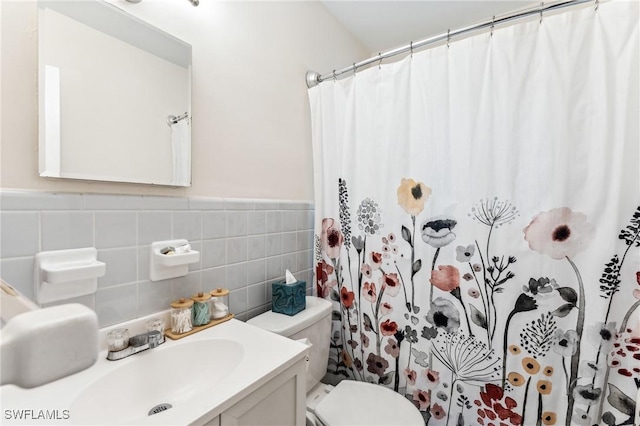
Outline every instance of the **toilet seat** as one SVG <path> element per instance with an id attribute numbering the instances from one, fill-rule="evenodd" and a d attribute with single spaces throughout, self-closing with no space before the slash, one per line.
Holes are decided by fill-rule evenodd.
<path id="1" fill-rule="evenodd" d="M 326 426 L 335 426 L 374 425 L 387 426 L 391 425 L 398 426 L 424 426 L 424 420 L 418 409 L 408 400 L 399 394 L 387 388 L 369 383 L 347 380 L 343 380 L 318 404 L 315 410 L 315 414 L 320 422 Z"/>

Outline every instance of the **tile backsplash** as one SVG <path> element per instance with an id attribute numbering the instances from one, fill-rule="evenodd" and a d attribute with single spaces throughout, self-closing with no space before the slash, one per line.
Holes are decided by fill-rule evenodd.
<path id="1" fill-rule="evenodd" d="M 34 256 L 41 251 L 94 247 L 98 250 L 98 259 L 107 264 L 106 274 L 98 280 L 98 289 L 95 294 L 59 303 L 80 302 L 96 310 L 102 327 L 165 310 L 172 300 L 221 287 L 230 289 L 229 301 L 230 311 L 243 321 L 271 308 L 271 282 L 282 279 L 287 268 L 307 284 L 307 292 L 311 295 L 313 248 L 313 204 L 309 202 L 290 202 L 286 201 L 90 194 L 65 194 L 5 190 L 0 193 L 0 277 L 34 301 Z M 188 276 L 167 280 L 152 282 L 149 278 L 151 242 L 171 239 L 188 239 L 193 249 L 201 253 L 200 262 L 190 265 Z"/>

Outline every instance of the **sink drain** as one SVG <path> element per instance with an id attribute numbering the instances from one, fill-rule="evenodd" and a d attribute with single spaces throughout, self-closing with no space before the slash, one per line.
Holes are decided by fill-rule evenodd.
<path id="1" fill-rule="evenodd" d="M 168 403 L 163 403 L 155 406 L 149 410 L 148 415 L 149 416 L 165 411 L 173 407 L 172 406 L 172 405 Z"/>

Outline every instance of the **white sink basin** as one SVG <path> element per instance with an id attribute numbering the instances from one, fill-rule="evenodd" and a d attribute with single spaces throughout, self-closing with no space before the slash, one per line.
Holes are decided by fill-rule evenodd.
<path id="1" fill-rule="evenodd" d="M 205 424 L 248 396 L 262 385 L 304 358 L 309 350 L 305 345 L 258 328 L 240 321 L 234 319 L 176 341 L 168 340 L 160 346 L 117 361 L 107 361 L 106 350 L 102 351 L 96 364 L 86 370 L 38 387 L 26 389 L 13 385 L 0 386 L 0 398 L 3 414 L 2 424 L 92 425 L 96 424 L 125 425 L 170 425 Z M 171 408 L 149 415 L 149 411 L 160 404 L 172 404 Z M 143 326 L 146 318 L 142 318 L 134 325 L 127 323 L 119 325 L 130 329 Z"/>
<path id="2" fill-rule="evenodd" d="M 244 356 L 244 348 L 237 342 L 224 339 L 205 339 L 201 340 L 186 341 L 182 344 L 170 347 L 161 346 L 132 356 L 125 360 L 112 362 L 122 364 L 86 387 L 73 402 L 70 407 L 74 422 L 84 424 L 100 422 L 104 424 L 127 423 L 135 424 L 137 419 L 148 417 L 150 410 L 161 404 L 170 404 L 172 409 L 195 398 L 201 393 L 207 392 L 224 378 L 234 372 Z"/>

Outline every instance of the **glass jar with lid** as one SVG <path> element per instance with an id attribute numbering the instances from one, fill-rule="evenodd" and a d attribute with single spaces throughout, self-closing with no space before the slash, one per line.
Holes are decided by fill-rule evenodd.
<path id="1" fill-rule="evenodd" d="M 182 298 L 171 303 L 171 329 L 174 334 L 182 334 L 191 331 L 193 327 L 192 316 L 192 309 L 194 302 L 194 300 Z"/>
<path id="2" fill-rule="evenodd" d="M 208 324 L 210 321 L 209 307 L 211 296 L 209 293 L 200 292 L 192 297 L 194 303 L 193 308 L 193 326 L 200 326 Z"/>

